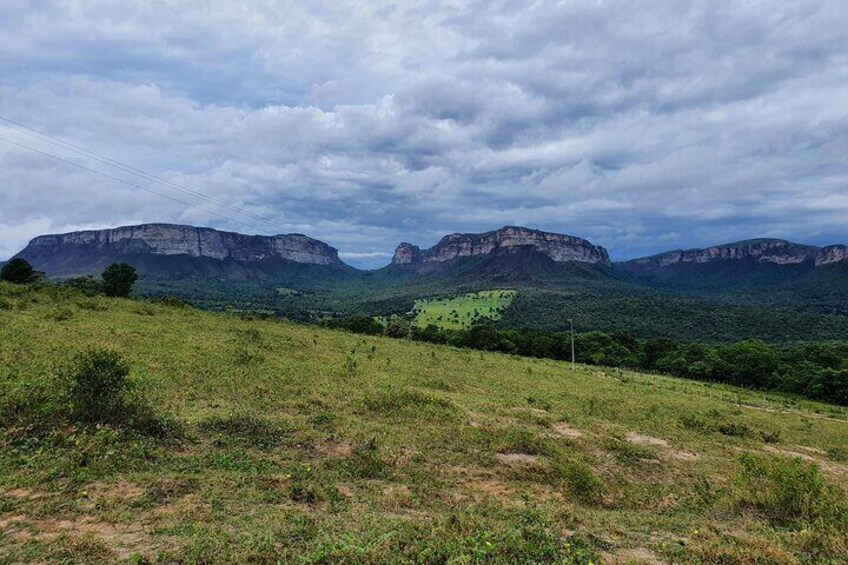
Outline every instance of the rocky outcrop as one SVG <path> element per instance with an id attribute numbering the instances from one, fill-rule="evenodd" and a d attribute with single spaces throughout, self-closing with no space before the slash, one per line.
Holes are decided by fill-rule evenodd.
<path id="1" fill-rule="evenodd" d="M 246 262 L 251 262 L 277 258 L 305 264 L 326 265 L 343 265 L 335 249 L 324 243 L 301 234 L 292 234 L 269 236 L 248 235 L 187 226 L 164 224 L 146 224 L 112 229 L 85 231 L 35 237 L 19 255 L 25 258 L 58 255 L 83 249 L 90 253 L 173 255 L 185 255 L 198 258 L 231 259 Z"/>
<path id="2" fill-rule="evenodd" d="M 700 264 L 719 261 L 742 260 L 781 265 L 792 265 L 816 261 L 820 250 L 816 247 L 797 244 L 787 241 L 775 239 L 755 239 L 701 249 L 679 250 L 671 251 L 648 257 L 633 260 L 628 262 L 632 266 L 660 268 L 682 263 L 689 263 Z"/>
<path id="3" fill-rule="evenodd" d="M 509 226 L 498 230 L 479 234 L 462 234 L 458 233 L 445 236 L 435 246 L 423 251 L 416 246 L 406 243 L 399 244 L 392 260 L 392 265 L 409 265 L 432 262 L 444 262 L 459 258 L 477 256 L 526 248 L 531 248 L 546 255 L 557 263 L 576 262 L 609 265 L 609 257 L 606 249 L 581 238 L 519 227 Z"/>
<path id="4" fill-rule="evenodd" d="M 392 260 L 392 264 L 399 265 L 405 265 L 421 262 L 421 251 L 419 247 L 402 241 L 395 250 Z"/>
<path id="5" fill-rule="evenodd" d="M 816 257 L 815 262 L 816 266 L 821 266 L 848 260 L 848 246 L 844 245 L 832 245 L 820 249 Z"/>

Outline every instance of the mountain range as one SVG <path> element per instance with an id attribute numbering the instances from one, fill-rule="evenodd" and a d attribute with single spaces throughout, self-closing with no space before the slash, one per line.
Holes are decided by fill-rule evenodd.
<path id="1" fill-rule="evenodd" d="M 60 278 L 95 275 L 114 262 L 128 262 L 140 270 L 140 290 L 146 294 L 179 294 L 210 308 L 233 307 L 270 310 L 288 316 L 309 319 L 335 313 L 387 314 L 407 311 L 415 298 L 486 288 L 520 288 L 524 296 L 503 319 L 558 330 L 564 321 L 560 311 L 594 309 L 597 303 L 612 304 L 621 299 L 638 302 L 638 311 L 658 300 L 672 310 L 671 318 L 684 320 L 692 301 L 707 309 L 755 311 L 756 320 L 791 314 L 786 322 L 812 324 L 801 316 L 839 317 L 833 327 L 848 320 L 848 245 L 819 247 L 775 239 L 754 239 L 699 249 L 675 250 L 622 262 L 610 262 L 608 250 L 583 238 L 513 226 L 479 234 L 459 233 L 447 235 L 427 250 L 406 242 L 398 244 L 389 266 L 365 272 L 343 263 L 334 247 L 302 234 L 263 236 L 225 232 L 209 228 L 164 224 L 146 224 L 111 229 L 38 236 L 17 254 L 51 277 Z M 617 320 L 606 309 L 603 316 L 589 314 L 585 324 L 606 329 Z M 620 317 L 626 329 L 635 328 L 639 312 Z M 558 313 L 541 315 L 555 304 Z M 829 329 L 823 333 L 830 337 L 843 335 Z M 644 333 L 663 333 L 649 328 Z M 755 330 L 749 337 L 761 337 Z"/>

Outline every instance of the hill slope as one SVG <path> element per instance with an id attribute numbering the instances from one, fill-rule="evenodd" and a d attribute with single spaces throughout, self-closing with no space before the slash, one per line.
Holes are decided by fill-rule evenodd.
<path id="1" fill-rule="evenodd" d="M 629 373 L 606 374 L 593 368 L 354 335 L 289 324 L 228 317 L 144 302 L 83 297 L 63 289 L 30 290 L 0 285 L 0 562 L 113 562 L 118 556 L 163 563 L 268 562 L 595 562 L 780 563 L 837 561 L 846 554 L 848 465 L 844 462 L 847 424 L 836 408 L 673 379 Z M 134 381 L 159 412 L 172 415 L 183 427 L 183 434 L 158 440 L 107 427 L 66 426 L 41 435 L 15 425 L 28 391 L 58 387 L 73 354 L 91 346 L 117 351 L 129 361 Z M 819 477 L 837 491 L 822 490 Z"/>

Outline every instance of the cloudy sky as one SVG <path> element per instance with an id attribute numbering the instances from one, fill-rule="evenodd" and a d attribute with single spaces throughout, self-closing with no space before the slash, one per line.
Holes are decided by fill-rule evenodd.
<path id="1" fill-rule="evenodd" d="M 302 232 L 334 245 L 349 263 L 367 267 L 384 265 L 399 240 L 430 246 L 446 232 L 486 230 L 516 224 L 581 236 L 608 247 L 615 259 L 758 236 L 780 237 L 816 244 L 848 242 L 848 4 L 843 0 L 769 1 L 719 0 L 405 1 L 401 2 L 0 0 L 0 259 L 10 256 L 37 234 L 153 221 L 181 222 L 254 233 Z M 118 169 L 81 147 L 169 182 L 165 184 Z M 5 119 L 52 136 L 44 138 Z"/>

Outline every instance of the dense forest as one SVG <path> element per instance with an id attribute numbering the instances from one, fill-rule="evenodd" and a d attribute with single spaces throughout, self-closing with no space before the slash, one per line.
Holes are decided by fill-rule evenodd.
<path id="1" fill-rule="evenodd" d="M 848 319 L 843 312 L 826 311 L 821 312 L 806 305 L 756 295 L 740 297 L 715 296 L 709 297 L 687 295 L 682 293 L 610 292 L 589 291 L 585 292 L 563 293 L 526 290 L 518 293 L 509 307 L 503 311 L 499 325 L 505 328 L 532 327 L 548 331 L 562 331 L 568 328 L 570 318 L 578 329 L 609 332 L 625 329 L 642 338 L 672 337 L 681 340 L 729 343 L 754 338 L 773 343 L 848 339 Z"/>

